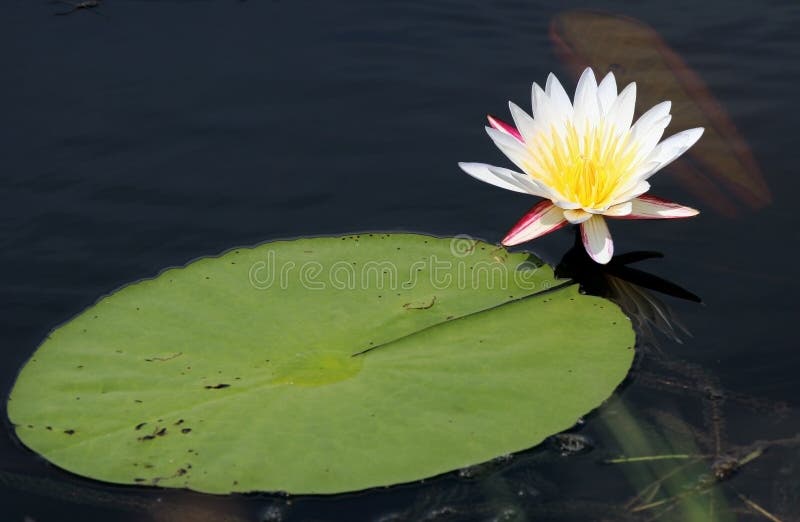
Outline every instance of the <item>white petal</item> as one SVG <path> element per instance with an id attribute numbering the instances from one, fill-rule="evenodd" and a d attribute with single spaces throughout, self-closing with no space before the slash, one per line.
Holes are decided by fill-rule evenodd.
<path id="1" fill-rule="evenodd" d="M 547 79 L 545 90 L 545 92 L 555 107 L 564 117 L 571 118 L 573 114 L 573 107 L 569 97 L 564 88 L 554 74 L 550 73 Z"/>
<path id="2" fill-rule="evenodd" d="M 515 125 L 525 141 L 531 141 L 536 133 L 536 128 L 534 123 L 534 119 L 518 106 L 512 102 L 509 102 L 509 108 Z"/>
<path id="3" fill-rule="evenodd" d="M 634 139 L 638 139 L 643 135 L 649 133 L 652 126 L 657 124 L 665 117 L 669 115 L 671 108 L 671 101 L 665 101 L 654 106 L 643 114 L 639 118 L 631 128 L 631 134 Z"/>
<path id="4" fill-rule="evenodd" d="M 553 195 L 547 188 L 541 185 L 531 178 L 528 174 L 522 173 L 496 166 L 488 165 L 489 171 L 496 176 L 509 182 L 519 187 L 529 194 L 540 197 L 552 199 Z"/>
<path id="5" fill-rule="evenodd" d="M 565 133 L 566 125 L 571 113 L 564 113 L 556 104 L 536 83 L 533 87 L 537 110 L 534 120 L 536 133 L 544 133 L 549 136 L 554 130 L 562 139 Z"/>
<path id="6" fill-rule="evenodd" d="M 539 85 L 534 81 L 531 88 L 531 113 L 535 119 L 537 117 L 538 101 L 537 97 L 539 91 L 544 92 Z"/>
<path id="7" fill-rule="evenodd" d="M 601 264 L 607 264 L 611 259 L 613 255 L 613 242 L 611 238 L 610 233 L 604 218 L 595 214 L 592 218 L 584 222 L 580 225 L 581 229 L 581 235 L 585 249 L 592 259 Z"/>
<path id="8" fill-rule="evenodd" d="M 631 200 L 647 192 L 651 185 L 645 181 L 638 181 L 638 182 L 631 184 L 627 187 L 623 187 L 619 193 L 615 195 L 608 208 Z"/>
<path id="9" fill-rule="evenodd" d="M 597 92 L 597 85 L 596 80 L 591 68 L 586 68 L 580 78 L 576 89 L 574 103 L 574 120 L 579 133 L 585 132 L 588 126 L 594 126 L 598 120 L 600 113 Z"/>
<path id="10" fill-rule="evenodd" d="M 499 175 L 490 170 L 490 165 L 479 163 L 460 162 L 458 165 L 462 170 L 471 176 L 479 180 L 504 189 L 522 193 L 527 193 L 528 191 L 519 185 L 508 179 L 508 177 Z"/>
<path id="11" fill-rule="evenodd" d="M 644 173 L 637 173 L 641 180 L 647 179 L 658 171 L 666 166 L 676 159 L 692 146 L 703 135 L 704 128 L 695 128 L 680 132 L 674 135 L 657 145 L 645 161 L 648 162 L 657 162 L 659 166 Z"/>
<path id="12" fill-rule="evenodd" d="M 582 205 L 568 201 L 564 198 L 557 194 L 554 194 L 555 197 L 551 199 L 555 205 L 565 210 L 573 210 L 580 209 Z"/>
<path id="13" fill-rule="evenodd" d="M 598 87 L 598 97 L 602 114 L 607 114 L 609 109 L 614 101 L 617 97 L 617 87 L 615 77 L 613 72 L 609 72 L 600 83 Z"/>
<path id="14" fill-rule="evenodd" d="M 623 203 L 617 204 L 610 207 L 603 212 L 603 216 L 615 217 L 619 217 L 626 216 L 631 214 L 633 206 L 631 200 Z"/>
<path id="15" fill-rule="evenodd" d="M 564 211 L 564 217 L 572 224 L 579 224 L 591 218 L 594 215 L 581 209 L 575 209 L 573 210 L 569 209 Z"/>
<path id="16" fill-rule="evenodd" d="M 608 112 L 607 117 L 612 124 L 616 127 L 619 133 L 627 131 L 630 129 L 635 107 L 636 95 L 636 83 L 629 83 L 612 104 Z"/>
<path id="17" fill-rule="evenodd" d="M 521 170 L 526 171 L 524 166 L 528 159 L 529 154 L 522 143 L 514 137 L 504 132 L 489 127 L 485 127 L 487 133 L 499 149 Z"/>
<path id="18" fill-rule="evenodd" d="M 633 200 L 631 213 L 624 218 L 629 219 L 670 219 L 692 217 L 700 213 L 695 209 L 681 205 L 653 196 L 643 196 Z"/>
<path id="19" fill-rule="evenodd" d="M 509 232 L 502 241 L 502 245 L 511 246 L 516 245 L 536 238 L 565 226 L 567 223 L 560 208 L 553 205 L 552 202 L 545 200 L 533 207 Z"/>
<path id="20" fill-rule="evenodd" d="M 642 134 L 635 138 L 631 133 L 631 139 L 636 140 L 634 144 L 637 148 L 633 161 L 634 165 L 638 164 L 648 157 L 662 137 L 665 129 L 670 123 L 672 116 L 667 114 L 660 120 L 650 125 L 647 134 Z"/>

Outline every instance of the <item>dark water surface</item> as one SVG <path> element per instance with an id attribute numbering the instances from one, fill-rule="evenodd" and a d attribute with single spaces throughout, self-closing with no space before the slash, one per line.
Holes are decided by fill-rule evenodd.
<path id="1" fill-rule="evenodd" d="M 555 70 L 571 90 L 575 82 L 555 56 L 547 27 L 559 11 L 586 4 L 484 0 L 368 1 L 107 0 L 100 8 L 53 17 L 67 7 L 34 0 L 7 0 L 0 11 L 3 123 L 0 127 L 0 276 L 3 350 L 0 354 L 0 388 L 5 398 L 18 371 L 49 331 L 117 287 L 201 256 L 270 239 L 365 230 L 411 230 L 439 234 L 468 234 L 497 242 L 533 200 L 474 181 L 457 169 L 457 160 L 506 164 L 482 131 L 486 112 L 506 117 L 506 99 L 528 108 L 530 83 Z M 689 426 L 682 435 L 699 441 L 721 439 L 722 450 L 800 434 L 797 253 L 800 149 L 797 145 L 800 8 L 796 2 L 597 2 L 590 7 L 632 16 L 650 24 L 711 88 L 760 162 L 773 202 L 758 210 L 742 208 L 733 216 L 708 211 L 689 221 L 612 223 L 618 252 L 655 249 L 665 257 L 637 265 L 702 296 L 703 304 L 663 297 L 691 335 L 681 334 L 682 344 L 658 333 L 659 355 L 642 355 L 640 373 L 579 432 L 593 441 L 594 450 L 564 458 L 552 444 L 479 469 L 389 489 L 334 497 L 285 499 L 265 495 L 228 498 L 102 485 L 53 468 L 17 443 L 8 422 L 0 435 L 0 519 L 9 521 L 120 520 L 622 520 L 621 507 L 644 487 L 647 464 L 598 465 L 626 448 L 626 422 L 643 430 L 653 455 L 681 431 L 662 427 L 677 418 Z M 659 520 L 764 520 L 744 498 L 786 521 L 800 519 L 800 452 L 795 444 L 776 445 L 721 485 L 694 496 Z M 705 210 L 705 202 L 685 189 L 667 169 L 652 179 L 655 193 Z M 562 230 L 529 246 L 549 262 L 557 263 L 573 240 Z M 687 492 L 711 470 L 707 462 L 684 480 Z"/>

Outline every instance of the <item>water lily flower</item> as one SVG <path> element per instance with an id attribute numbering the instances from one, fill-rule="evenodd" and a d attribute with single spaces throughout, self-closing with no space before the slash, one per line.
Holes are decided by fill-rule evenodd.
<path id="1" fill-rule="evenodd" d="M 477 179 L 502 188 L 545 198 L 537 204 L 508 232 L 502 242 L 507 247 L 529 241 L 570 224 L 579 224 L 585 250 L 598 263 L 607 264 L 613 256 L 613 243 L 605 218 L 630 219 L 668 219 L 690 217 L 698 214 L 697 210 L 645 194 L 650 189 L 649 178 L 689 149 L 702 136 L 703 128 L 685 130 L 660 141 L 671 118 L 669 101 L 659 103 L 646 112 L 632 125 L 637 87 L 632 82 L 618 94 L 615 76 L 609 72 L 598 86 L 592 68 L 587 68 L 580 77 L 572 103 L 556 76 L 549 74 L 544 90 L 534 82 L 532 89 L 532 116 L 513 103 L 509 103 L 514 126 L 490 116 L 487 132 L 496 145 L 522 172 L 480 163 L 458 163 L 464 171 Z"/>

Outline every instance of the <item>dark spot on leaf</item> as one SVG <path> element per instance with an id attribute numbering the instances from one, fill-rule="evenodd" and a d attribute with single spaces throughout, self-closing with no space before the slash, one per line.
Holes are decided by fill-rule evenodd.
<path id="1" fill-rule="evenodd" d="M 158 356 L 144 359 L 147 362 L 162 362 L 171 360 L 176 358 L 182 355 L 182 352 L 176 352 L 176 353 L 163 357 Z"/>
<path id="2" fill-rule="evenodd" d="M 186 434 L 190 433 L 193 430 L 190 428 L 183 428 L 181 431 L 181 433 Z"/>
<path id="3" fill-rule="evenodd" d="M 206 385 L 205 388 L 208 389 L 222 389 L 230 387 L 230 384 L 226 384 L 222 383 L 221 384 L 213 385 Z"/>
<path id="4" fill-rule="evenodd" d="M 75 430 L 71 429 L 66 429 L 68 430 L 64 430 L 64 433 L 68 435 L 73 435 L 75 432 Z"/>
<path id="5" fill-rule="evenodd" d="M 142 483 L 146 482 L 146 479 L 142 478 L 134 478 L 134 482 L 138 483 Z"/>
<path id="6" fill-rule="evenodd" d="M 173 424 L 176 425 L 180 425 L 184 423 L 184 420 L 182 419 L 180 419 Z"/>
<path id="7" fill-rule="evenodd" d="M 438 297 L 434 296 L 429 302 L 411 302 L 403 304 L 403 308 L 408 310 L 409 309 L 431 309 L 435 304 Z"/>
<path id="8" fill-rule="evenodd" d="M 139 430 L 148 423 L 144 422 L 142 422 L 135 426 L 135 430 Z"/>

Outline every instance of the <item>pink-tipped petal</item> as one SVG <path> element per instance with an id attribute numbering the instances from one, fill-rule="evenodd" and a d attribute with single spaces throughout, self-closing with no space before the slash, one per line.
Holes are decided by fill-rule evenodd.
<path id="1" fill-rule="evenodd" d="M 564 217 L 563 210 L 555 206 L 550 200 L 544 200 L 536 205 L 518 221 L 501 242 L 506 246 L 511 246 L 526 242 L 563 227 L 568 223 Z"/>
<path id="2" fill-rule="evenodd" d="M 522 135 L 514 126 L 504 122 L 490 115 L 486 116 L 491 127 L 497 130 L 513 137 L 522 143 L 523 141 Z"/>
<path id="3" fill-rule="evenodd" d="M 594 261 L 600 264 L 607 264 L 613 256 L 613 242 L 608 228 L 604 218 L 599 215 L 594 215 L 592 218 L 580 224 L 582 241 L 587 252 Z"/>
<path id="4" fill-rule="evenodd" d="M 627 215 L 617 217 L 621 219 L 674 219 L 692 217 L 700 213 L 695 209 L 649 195 L 642 195 L 631 201 L 632 205 L 631 213 Z"/>

